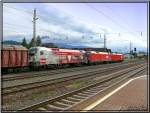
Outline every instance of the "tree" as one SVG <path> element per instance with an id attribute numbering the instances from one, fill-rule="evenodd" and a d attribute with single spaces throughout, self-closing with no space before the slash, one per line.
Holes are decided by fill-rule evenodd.
<path id="1" fill-rule="evenodd" d="M 29 45 L 29 48 L 32 47 L 36 46 L 36 42 L 35 38 L 32 38 Z"/>
<path id="2" fill-rule="evenodd" d="M 42 41 L 41 40 L 40 36 L 37 36 L 36 44 L 37 46 L 41 46 Z"/>
<path id="3" fill-rule="evenodd" d="M 27 48 L 28 48 L 28 45 L 26 41 L 25 37 L 24 37 L 21 44 L 22 45 Z"/>

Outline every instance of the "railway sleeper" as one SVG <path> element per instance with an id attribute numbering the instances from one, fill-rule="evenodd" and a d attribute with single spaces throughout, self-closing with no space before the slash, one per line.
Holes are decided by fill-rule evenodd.
<path id="1" fill-rule="evenodd" d="M 71 105 L 75 104 L 77 102 L 70 101 L 66 99 L 62 99 L 61 102 Z"/>
<path id="2" fill-rule="evenodd" d="M 104 88 L 109 86 L 106 84 L 105 85 L 101 85 L 94 88 Z M 107 81 L 107 83 L 108 83 L 108 82 Z"/>
<path id="3" fill-rule="evenodd" d="M 92 88 L 94 89 L 89 89 L 94 92 L 99 92 L 97 91 L 104 89 L 102 88 Z"/>
<path id="4" fill-rule="evenodd" d="M 90 95 L 97 94 L 92 92 L 86 91 L 85 91 L 81 93 Z"/>
<path id="5" fill-rule="evenodd" d="M 86 97 L 85 96 L 75 95 L 73 97 L 81 99 L 85 99 Z"/>
<path id="6" fill-rule="evenodd" d="M 89 97 L 89 95 L 88 94 L 78 93 L 79 96 Z"/>
<path id="7" fill-rule="evenodd" d="M 97 93 L 98 90 L 90 89 L 86 91 L 89 91 L 87 92 L 93 93 Z"/>
<path id="8" fill-rule="evenodd" d="M 46 111 L 48 109 L 41 107 L 36 110 L 42 111 Z"/>
<path id="9" fill-rule="evenodd" d="M 103 86 L 104 87 L 98 86 L 90 89 L 93 90 L 102 89 L 106 87 L 105 85 L 105 87 Z"/>
<path id="10" fill-rule="evenodd" d="M 72 104 L 72 105 L 76 103 L 76 102 L 65 99 L 60 100 L 65 103 L 66 101 L 66 104 Z"/>
<path id="11" fill-rule="evenodd" d="M 60 107 L 50 104 L 47 105 L 48 110 L 54 110 L 55 111 L 60 110 L 64 110 L 64 108 Z"/>
<path id="12" fill-rule="evenodd" d="M 98 89 L 99 91 L 104 89 L 108 87 L 108 86 L 104 87 L 100 87 L 100 89 L 98 86 Z"/>
<path id="13" fill-rule="evenodd" d="M 104 89 L 105 88 L 98 88 L 94 90 L 98 92 L 100 91 Z"/>
<path id="14" fill-rule="evenodd" d="M 78 102 L 82 99 L 79 99 L 71 97 L 68 97 L 66 98 L 72 101 Z"/>
<path id="15" fill-rule="evenodd" d="M 59 102 L 55 102 L 55 104 L 63 107 L 69 107 L 71 106 L 62 102 L 58 101 Z"/>

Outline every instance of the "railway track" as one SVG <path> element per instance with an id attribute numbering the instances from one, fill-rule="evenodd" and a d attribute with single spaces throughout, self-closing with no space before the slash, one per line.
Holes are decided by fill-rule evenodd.
<path id="1" fill-rule="evenodd" d="M 132 62 L 123 62 L 121 63 L 117 63 L 109 64 L 92 66 L 80 67 L 69 68 L 65 69 L 53 70 L 47 71 L 45 72 L 41 71 L 37 73 L 35 72 L 31 73 L 33 72 L 20 74 L 14 75 L 3 75 L 2 77 L 2 81 L 5 81 L 3 82 L 8 81 L 19 80 L 24 79 L 37 77 L 44 76 L 48 76 L 56 74 L 65 73 L 78 71 L 83 70 L 98 68 L 98 67 L 102 68 L 108 66 L 108 67 L 111 66 L 123 64 L 127 64 Z M 133 61 L 132 63 L 134 63 Z"/>
<path id="2" fill-rule="evenodd" d="M 71 92 L 56 97 L 45 101 L 40 102 L 36 104 L 25 107 L 18 110 L 19 111 L 53 111 L 65 111 L 70 110 L 75 106 L 79 104 L 84 101 L 100 92 L 103 92 L 109 88 L 113 87 L 114 85 L 118 84 L 123 81 L 129 78 L 134 76 L 138 73 L 144 70 L 147 67 L 144 65 L 139 65 L 137 66 L 136 66 L 121 70 L 111 74 L 105 75 L 107 76 L 102 76 L 100 80 L 97 82 L 87 86 Z"/>
<path id="3" fill-rule="evenodd" d="M 30 73 L 22 75 L 17 75 L 11 76 L 13 75 L 8 76 L 10 75 L 4 76 L 2 76 L 2 80 L 4 81 L 19 80 L 19 79 L 32 78 L 42 76 L 47 76 L 57 74 L 71 72 L 82 70 L 91 68 L 89 69 L 93 69 L 97 67 L 104 67 L 100 65 L 96 66 L 93 66 L 79 67 L 70 68 L 57 70 L 52 70 L 45 72 L 41 71 L 37 73 Z M 107 64 L 106 65 L 110 66 L 113 64 Z"/>
<path id="4" fill-rule="evenodd" d="M 22 70 L 21 68 L 17 70 L 20 70 L 16 72 L 15 70 L 14 72 L 11 68 L 10 72 L 2 72 L 2 75 L 7 76 L 9 76 L 11 74 L 19 74 L 30 73 L 30 72 L 34 73 L 35 72 L 36 74 L 37 70 L 39 72 L 40 71 L 42 71 L 40 72 L 45 71 L 49 69 L 56 70 L 62 69 L 66 69 L 71 67 L 72 68 L 71 66 L 68 65 L 64 66 L 60 67 L 62 66 L 55 67 L 43 68 L 42 68 L 39 70 L 40 69 L 34 70 L 32 70 L 28 67 L 26 67 L 26 68 Z M 83 65 L 81 67 L 87 66 L 87 64 Z M 129 61 L 125 61 L 123 62 L 127 62 Z M 76 69 L 77 64 L 75 67 Z M 131 61 L 134 62 L 134 61 L 135 60 Z M 90 64 L 93 65 L 95 64 Z M 88 64 L 88 66 L 89 66 L 89 65 Z"/>
<path id="5" fill-rule="evenodd" d="M 108 72 L 108 71 L 110 72 L 116 70 L 116 71 L 122 69 L 120 68 L 125 68 L 130 66 L 130 67 L 135 65 L 136 64 L 130 65 L 132 64 L 128 65 L 130 64 L 126 65 L 128 64 L 120 66 L 116 66 L 108 68 L 101 68 L 96 71 L 95 70 L 88 72 L 78 74 L 66 76 L 61 77 L 57 78 L 54 78 L 49 80 L 39 81 L 31 83 L 29 83 L 18 85 L 6 87 L 2 87 L 2 95 L 5 96 L 9 94 L 13 94 L 19 92 L 30 90 L 37 88 L 43 87 L 56 84 L 65 82 L 78 79 L 87 78 L 87 77 L 100 76 L 97 74 L 102 74 Z"/>
<path id="6" fill-rule="evenodd" d="M 12 75 L 8 76 L 10 75 L 4 76 L 2 76 L 2 80 L 5 81 L 15 80 L 28 78 L 32 78 L 42 76 L 52 75 L 55 74 L 64 73 L 77 71 L 90 68 L 93 69 L 96 67 L 100 67 L 98 66 L 103 67 L 104 65 L 103 66 L 99 65 L 97 66 L 92 66 L 80 67 L 76 67 L 64 69 L 52 70 L 45 72 L 41 71 L 37 73 L 35 72 L 36 73 L 32 72 L 34 73 L 30 72 L 32 73 L 28 73 L 21 75 L 14 75 L 14 76 Z M 106 64 L 105 67 L 106 65 L 110 66 L 113 64 Z"/>

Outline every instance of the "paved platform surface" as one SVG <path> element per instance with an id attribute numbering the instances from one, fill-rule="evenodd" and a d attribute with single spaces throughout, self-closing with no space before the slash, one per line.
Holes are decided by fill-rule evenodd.
<path id="1" fill-rule="evenodd" d="M 148 91 L 147 84 L 147 78 L 146 74 L 144 77 L 143 75 L 138 78 L 134 78 L 129 81 L 128 83 L 124 84 L 124 86 L 110 96 L 108 96 L 102 101 L 101 101 L 102 99 L 96 101 L 98 102 L 93 103 L 93 108 L 92 106 L 90 110 L 95 111 L 109 111 L 107 110 L 112 111 L 121 110 L 130 111 L 137 111 L 141 110 L 143 111 L 147 111 L 148 107 L 147 109 L 148 104 L 147 106 L 148 99 L 147 95 Z"/>

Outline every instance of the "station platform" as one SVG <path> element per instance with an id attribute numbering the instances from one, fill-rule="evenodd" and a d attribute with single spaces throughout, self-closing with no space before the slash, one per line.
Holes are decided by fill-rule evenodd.
<path id="1" fill-rule="evenodd" d="M 120 86 L 114 90 L 107 94 L 103 97 L 99 99 L 95 102 L 90 105 L 83 110 L 90 111 L 148 111 L 149 107 L 148 109 L 148 80 L 147 75 L 143 75 L 135 78 L 133 78 Z"/>

